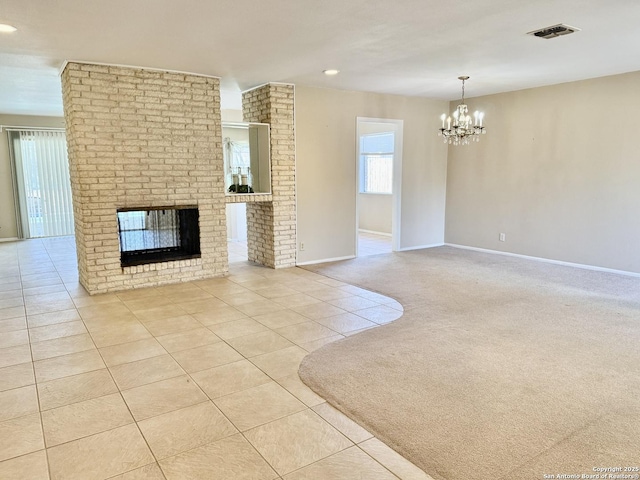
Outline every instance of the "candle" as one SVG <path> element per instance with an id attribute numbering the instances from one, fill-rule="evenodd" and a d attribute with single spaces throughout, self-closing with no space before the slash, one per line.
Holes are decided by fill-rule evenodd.
<path id="1" fill-rule="evenodd" d="M 447 119 L 448 124 L 447 129 L 450 130 L 451 128 L 451 118 L 450 115 Z"/>
<path id="2" fill-rule="evenodd" d="M 476 111 L 474 113 L 474 125 L 478 125 L 478 117 L 479 113 L 480 112 Z"/>
<path id="3" fill-rule="evenodd" d="M 442 124 L 442 129 L 444 129 L 445 125 L 446 114 L 442 114 L 441 116 Z"/>
<path id="4" fill-rule="evenodd" d="M 479 126 L 482 127 L 482 122 L 484 114 L 485 113 L 479 113 Z"/>

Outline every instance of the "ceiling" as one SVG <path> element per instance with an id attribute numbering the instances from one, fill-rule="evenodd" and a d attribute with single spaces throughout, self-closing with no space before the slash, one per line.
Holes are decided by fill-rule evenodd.
<path id="1" fill-rule="evenodd" d="M 59 69 L 66 60 L 137 66 L 203 74 L 222 77 L 222 108 L 240 108 L 240 91 L 268 82 L 275 82 L 453 100 L 460 95 L 459 75 L 470 75 L 466 96 L 477 96 L 640 70 L 640 3 L 636 0 L 483 0 L 385 0 L 266 0 L 1 0 L 0 21 L 18 27 L 18 32 L 0 35 L 0 114 L 62 115 Z M 525 34 L 530 31 L 562 22 L 580 28 L 579 32 L 548 41 Z M 341 74 L 333 77 L 324 76 L 323 69 L 338 68 Z"/>

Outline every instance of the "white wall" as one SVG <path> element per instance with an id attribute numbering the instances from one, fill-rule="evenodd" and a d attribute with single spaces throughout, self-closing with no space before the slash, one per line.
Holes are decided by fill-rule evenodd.
<path id="1" fill-rule="evenodd" d="M 17 237 L 17 231 L 10 159 L 9 152 L 8 137 L 7 133 L 4 129 L 0 134 L 0 239 L 13 238 Z M 64 119 L 59 117 L 48 117 L 9 115 L 0 114 L 0 125 L 5 126 L 46 127 L 64 128 Z"/>
<path id="2" fill-rule="evenodd" d="M 298 243 L 305 242 L 305 251 L 298 251 L 298 264 L 355 255 L 357 175 L 356 146 L 356 117 L 365 117 L 404 120 L 403 133 L 403 163 L 401 213 L 401 249 L 442 243 L 444 239 L 444 224 L 446 173 L 446 147 L 437 136 L 440 114 L 448 109 L 448 102 L 418 98 L 296 86 L 296 169 L 298 224 Z"/>
<path id="3" fill-rule="evenodd" d="M 358 229 L 365 230 L 372 232 L 392 234 L 392 195 L 386 194 L 380 194 L 358 193 Z"/>
<path id="4" fill-rule="evenodd" d="M 227 239 L 233 241 L 247 241 L 247 235 L 246 204 L 242 203 L 231 203 L 226 205 Z M 221 112 L 222 122 L 243 122 L 242 110 L 223 109 Z M 241 104 L 240 94 L 237 101 Z M 236 129 L 230 129 L 230 134 Z M 220 95 L 224 95 L 223 91 Z"/>
<path id="5" fill-rule="evenodd" d="M 478 144 L 461 147 L 449 147 L 446 219 L 446 242 L 640 273 L 640 158 L 637 135 L 640 106 L 640 72 L 470 99 L 470 110 L 485 110 L 486 134 Z M 500 232 L 506 233 L 506 242 L 498 242 Z"/>
<path id="6" fill-rule="evenodd" d="M 228 203 L 226 206 L 227 232 L 227 239 L 230 241 L 247 241 L 247 230 L 246 207 L 246 203 Z"/>

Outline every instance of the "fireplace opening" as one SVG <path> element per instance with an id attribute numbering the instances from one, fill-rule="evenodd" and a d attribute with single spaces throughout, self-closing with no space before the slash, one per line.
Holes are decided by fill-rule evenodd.
<path id="1" fill-rule="evenodd" d="M 117 209 L 118 228 L 120 243 L 121 263 L 122 267 L 169 261 L 182 260 L 200 257 L 199 215 L 197 207 L 187 207 L 132 208 Z"/>

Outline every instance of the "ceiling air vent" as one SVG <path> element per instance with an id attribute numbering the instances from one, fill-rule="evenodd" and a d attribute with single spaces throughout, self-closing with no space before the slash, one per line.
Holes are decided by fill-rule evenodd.
<path id="1" fill-rule="evenodd" d="M 580 31 L 580 29 L 578 28 L 563 24 L 559 24 L 553 26 L 547 27 L 533 31 L 527 33 L 531 35 L 542 38 L 550 39 Z"/>

